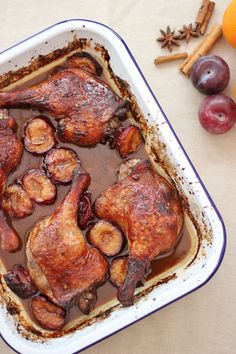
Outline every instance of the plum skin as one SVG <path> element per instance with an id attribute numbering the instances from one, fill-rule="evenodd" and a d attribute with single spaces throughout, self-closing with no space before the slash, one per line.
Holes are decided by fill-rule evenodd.
<path id="1" fill-rule="evenodd" d="M 200 122 L 203 128 L 205 128 L 209 132 L 215 134 L 221 134 L 226 132 L 231 129 L 234 124 L 236 120 L 236 105 L 234 101 L 229 97 L 222 94 L 218 94 L 216 95 L 212 95 L 205 98 L 204 99 L 201 104 L 198 113 Z"/>
<path id="2" fill-rule="evenodd" d="M 190 74 L 190 78 L 194 87 L 200 92 L 207 95 L 211 95 L 216 94 L 224 90 L 228 84 L 230 79 L 230 70 L 227 63 L 220 57 L 216 55 L 208 55 L 200 58 L 193 66 Z"/>

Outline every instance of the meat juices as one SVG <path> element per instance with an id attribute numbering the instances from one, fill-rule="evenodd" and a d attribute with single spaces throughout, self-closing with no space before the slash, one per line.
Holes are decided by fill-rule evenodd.
<path id="1" fill-rule="evenodd" d="M 25 127 L 23 141 L 24 139 L 24 146 L 27 151 L 33 154 L 39 155 L 47 152 L 56 145 L 55 133 L 55 129 L 52 125 L 47 117 L 42 116 L 38 116 L 28 121 Z"/>
<path id="2" fill-rule="evenodd" d="M 32 201 L 26 191 L 18 184 L 14 183 L 15 184 L 10 185 L 6 188 L 4 193 L 2 197 L 2 209 L 9 215 L 16 218 L 23 218 L 28 216 L 32 214 L 34 210 L 34 205 Z"/>
<path id="3" fill-rule="evenodd" d="M 73 150 L 64 148 L 57 148 L 51 150 L 45 157 L 43 161 L 43 167 L 47 174 L 52 180 L 55 183 L 66 183 L 71 182 L 73 176 L 73 172 L 80 166 L 80 161 L 77 155 Z"/>
<path id="4" fill-rule="evenodd" d="M 49 204 L 53 203 L 56 197 L 56 187 L 44 173 L 38 169 L 34 169 L 25 173 L 22 179 L 22 185 L 24 189 L 32 200 L 33 200 L 37 203 L 42 204 Z"/>

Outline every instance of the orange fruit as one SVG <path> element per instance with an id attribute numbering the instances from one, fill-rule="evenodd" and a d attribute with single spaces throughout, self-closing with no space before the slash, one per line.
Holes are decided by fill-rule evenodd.
<path id="1" fill-rule="evenodd" d="M 224 36 L 227 41 L 231 46 L 236 48 L 236 0 L 233 0 L 230 5 L 226 9 L 223 17 L 222 28 Z"/>

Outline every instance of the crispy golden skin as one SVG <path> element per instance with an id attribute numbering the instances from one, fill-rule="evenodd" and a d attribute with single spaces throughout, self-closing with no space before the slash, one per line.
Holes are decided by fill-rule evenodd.
<path id="1" fill-rule="evenodd" d="M 15 169 L 20 162 L 23 151 L 23 146 L 20 140 L 19 140 L 14 132 L 17 126 L 15 119 L 11 117 L 9 117 L 7 112 L 3 110 L 4 111 L 0 111 L 0 167 L 4 170 L 6 174 Z"/>
<path id="2" fill-rule="evenodd" d="M 99 217 L 115 223 L 121 227 L 128 240 L 129 248 L 128 270 L 124 284 L 118 289 L 118 299 L 125 305 L 129 305 L 133 303 L 135 287 L 138 281 L 142 281 L 149 267 L 149 262 L 160 254 L 169 250 L 175 245 L 182 227 L 183 221 L 183 212 L 175 188 L 161 176 L 152 170 L 148 161 L 142 161 L 136 165 L 128 176 L 119 181 L 102 193 L 95 202 L 94 208 L 95 214 Z"/>
<path id="3" fill-rule="evenodd" d="M 109 121 L 116 115 L 122 115 L 128 110 L 128 102 L 123 100 L 116 95 L 107 84 L 83 69 L 70 67 L 58 72 L 43 82 L 30 88 L 25 90 L 6 93 L 0 93 L 0 107 L 32 107 L 48 112 L 57 118 L 62 118 L 58 125 L 58 134 L 62 139 L 70 141 L 80 145 L 94 145 L 104 139 L 109 132 Z"/>
<path id="4" fill-rule="evenodd" d="M 29 235 L 26 248 L 27 260 L 28 269 L 31 277 L 38 289 L 52 301 L 60 306 L 65 306 L 76 297 L 83 293 L 90 292 L 105 281 L 107 270 L 107 263 L 104 257 L 95 249 L 87 245 L 81 232 L 77 225 L 77 216 L 80 197 L 82 193 L 88 186 L 90 182 L 90 176 L 86 173 L 79 173 L 78 170 L 74 176 L 70 191 L 52 215 L 36 223 Z"/>
<path id="5" fill-rule="evenodd" d="M 19 236 L 15 230 L 8 224 L 6 217 L 3 213 L 1 209 L 0 210 L 0 246 L 3 251 L 10 252 L 14 252 L 18 251 L 21 247 L 21 240 Z"/>

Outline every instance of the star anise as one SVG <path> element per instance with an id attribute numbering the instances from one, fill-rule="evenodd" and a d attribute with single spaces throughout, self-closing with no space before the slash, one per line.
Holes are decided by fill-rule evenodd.
<path id="1" fill-rule="evenodd" d="M 161 48 L 163 48 L 167 47 L 170 52 L 172 52 L 173 46 L 180 46 L 180 43 L 179 45 L 178 41 L 180 38 L 180 36 L 176 35 L 175 34 L 175 30 L 173 31 L 171 31 L 170 26 L 167 26 L 166 31 L 165 31 L 161 29 L 160 30 L 161 35 L 162 33 L 162 37 L 157 38 L 157 41 L 162 43 Z"/>
<path id="2" fill-rule="evenodd" d="M 192 23 L 187 26 L 185 24 L 183 27 L 179 32 L 181 35 L 181 39 L 186 39 L 184 40 L 188 43 L 190 41 L 191 37 L 198 37 L 200 36 L 199 29 L 198 27 L 193 27 Z"/>

